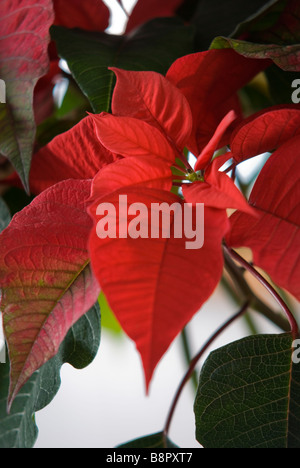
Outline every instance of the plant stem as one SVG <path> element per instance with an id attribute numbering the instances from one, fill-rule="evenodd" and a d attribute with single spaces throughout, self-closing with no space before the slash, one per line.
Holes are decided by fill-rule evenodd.
<path id="1" fill-rule="evenodd" d="M 247 282 L 244 277 L 244 268 L 242 268 L 235 263 L 231 257 L 229 252 L 225 248 L 224 252 L 225 266 L 233 282 L 237 289 L 238 294 L 243 298 L 242 300 L 244 301 L 251 298 L 251 305 L 253 309 L 260 313 L 274 324 L 284 332 L 290 332 L 290 327 L 289 322 L 286 318 L 279 314 L 275 312 L 266 304 L 262 300 L 258 298 L 249 286 Z"/>
<path id="2" fill-rule="evenodd" d="M 163 435 L 166 448 L 167 446 L 167 439 L 170 427 L 174 414 L 177 404 L 184 388 L 187 383 L 193 374 L 196 367 L 199 361 L 207 350 L 211 345 L 219 336 L 223 331 L 229 327 L 232 323 L 243 315 L 251 305 L 251 301 L 249 299 L 238 312 L 223 324 L 211 337 L 205 344 L 191 362 L 188 370 L 181 382 L 176 393 L 166 421 L 165 428 L 164 426 Z"/>
<path id="3" fill-rule="evenodd" d="M 127 19 L 129 18 L 129 14 L 125 8 L 122 1 L 120 2 L 119 3 L 120 7 L 121 7 L 127 18 Z"/>
<path id="4" fill-rule="evenodd" d="M 186 327 L 184 328 L 181 333 L 181 338 L 182 346 L 185 358 L 185 361 L 189 367 L 192 359 L 190 349 L 188 336 Z M 191 381 L 193 385 L 194 390 L 197 391 L 198 383 L 197 372 L 196 374 L 195 369 L 191 376 Z"/>
<path id="5" fill-rule="evenodd" d="M 231 286 L 229 282 L 225 276 L 223 276 L 221 280 L 221 284 L 226 292 L 228 294 L 235 305 L 239 305 L 243 302 L 237 293 Z M 244 316 L 244 319 L 249 330 L 252 335 L 256 335 L 259 333 L 253 320 L 248 311 Z"/>
<path id="6" fill-rule="evenodd" d="M 277 302 L 282 309 L 286 316 L 288 320 L 293 338 L 294 339 L 298 338 L 299 332 L 298 325 L 292 313 L 286 304 L 281 297 L 269 282 L 251 265 L 235 251 L 226 246 L 224 247 L 226 252 L 230 255 L 232 259 L 239 263 L 245 269 L 252 274 L 253 277 L 257 279 L 266 289 L 273 297 Z"/>

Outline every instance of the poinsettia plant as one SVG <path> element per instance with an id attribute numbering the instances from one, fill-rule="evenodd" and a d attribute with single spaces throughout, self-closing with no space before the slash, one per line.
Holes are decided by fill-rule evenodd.
<path id="1" fill-rule="evenodd" d="M 205 352 L 232 323 L 254 310 L 278 327 L 278 334 L 259 334 L 249 329 L 249 336 L 212 351 L 204 363 L 197 384 L 194 407 L 197 442 L 205 448 L 299 448 L 300 433 L 298 336 L 297 311 L 300 294 L 300 106 L 292 100 L 295 80 L 299 77 L 300 8 L 296 0 L 255 1 L 246 6 L 235 0 L 216 1 L 138 1 L 129 15 L 124 34 L 112 35 L 106 31 L 111 13 L 102 1 L 3 0 L 1 24 L 0 78 L 6 82 L 6 102 L 0 104 L 1 200 L 0 268 L 1 308 L 8 360 L 0 366 L 0 447 L 32 447 L 38 434 L 32 415 L 50 403 L 59 389 L 60 368 L 66 361 L 80 369 L 90 364 L 99 350 L 101 323 L 99 297 L 109 305 L 124 332 L 135 344 L 143 366 L 146 392 L 150 393 L 154 373 L 168 349 L 221 284 L 235 302 L 238 310 L 212 334 L 190 362 L 171 404 L 165 427 L 160 432 L 123 445 L 128 448 L 175 447 L 168 436 L 177 402 Z M 239 178 L 239 167 L 246 161 L 264 154 L 264 162 L 247 185 Z M 277 302 L 277 310 L 256 290 L 251 277 Z"/>

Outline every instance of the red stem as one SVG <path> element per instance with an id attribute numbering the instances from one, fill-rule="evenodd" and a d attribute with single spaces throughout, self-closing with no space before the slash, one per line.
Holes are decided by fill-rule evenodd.
<path id="1" fill-rule="evenodd" d="M 263 276 L 250 264 L 236 252 L 232 249 L 226 246 L 225 245 L 225 250 L 231 257 L 231 258 L 237 262 L 244 268 L 264 286 L 277 302 L 285 314 L 289 322 L 291 329 L 291 333 L 294 340 L 298 338 L 299 334 L 299 330 L 297 322 L 294 317 L 292 313 L 286 304 L 281 297 L 277 292 Z"/>
<path id="2" fill-rule="evenodd" d="M 221 333 L 246 312 L 250 305 L 251 301 L 249 299 L 241 309 L 241 310 L 223 324 L 211 337 L 201 349 L 191 362 L 188 370 L 180 384 L 176 393 L 171 407 L 169 412 L 163 433 L 165 444 L 167 447 L 167 439 L 172 419 L 178 402 L 184 388 L 187 383 L 191 377 L 199 361 L 212 343 L 218 338 Z"/>

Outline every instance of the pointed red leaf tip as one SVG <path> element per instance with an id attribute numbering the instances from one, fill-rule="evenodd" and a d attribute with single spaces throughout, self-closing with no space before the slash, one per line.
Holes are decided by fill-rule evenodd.
<path id="1" fill-rule="evenodd" d="M 251 207 L 238 188 L 227 174 L 219 171 L 219 170 L 231 157 L 231 153 L 226 154 L 216 158 L 209 166 L 205 173 L 205 181 L 194 182 L 193 184 L 187 185 L 183 185 L 183 194 L 186 202 L 194 204 L 199 203 L 203 203 L 207 206 L 212 208 L 223 209 L 221 210 L 232 209 L 239 210 L 252 216 L 257 217 L 256 211 Z"/>
<path id="2" fill-rule="evenodd" d="M 147 390 L 156 366 L 175 338 L 214 291 L 222 275 L 223 261 L 221 242 L 228 229 L 228 219 L 225 212 L 205 208 L 204 236 L 205 240 L 203 248 L 194 250 L 186 248 L 187 237 L 176 238 L 172 232 L 175 222 L 172 216 L 168 224 L 171 232 L 170 238 L 163 238 L 161 232 L 158 238 L 111 238 L 99 239 L 94 228 L 90 240 L 90 251 L 93 270 L 110 305 L 123 329 L 135 343 L 142 359 Z M 124 202 L 120 201 L 120 195 L 125 196 L 127 205 L 137 204 L 145 206 L 148 211 L 143 214 L 143 220 L 150 234 L 153 225 L 150 214 L 152 207 L 163 204 L 162 209 L 168 217 L 169 206 L 177 202 L 176 210 L 181 210 L 184 202 L 172 193 L 140 185 L 136 179 L 133 185 L 124 187 L 100 199 L 102 203 L 111 203 L 119 216 L 117 216 L 117 231 L 121 226 L 124 233 Z M 95 224 L 101 219 L 96 213 L 98 204 L 96 201 L 91 209 Z M 93 192 L 97 193 L 98 186 L 102 197 L 101 177 L 96 177 Z M 131 217 L 125 225 L 130 230 Z M 201 225 L 198 218 L 198 230 Z"/>
<path id="3" fill-rule="evenodd" d="M 179 151 L 182 151 L 191 134 L 193 124 L 191 110 L 187 100 L 179 90 L 163 76 L 154 72 L 135 72 L 122 70 L 115 68 L 109 68 L 116 74 L 117 80 L 113 95 L 112 104 L 112 111 L 114 115 L 121 116 L 131 117 L 142 120 L 155 127 L 159 130 L 170 140 L 175 144 Z"/>
<path id="4" fill-rule="evenodd" d="M 300 111 L 299 106 L 292 105 L 288 106 L 276 106 L 265 110 L 256 114 L 241 122 L 239 126 L 233 131 L 230 144 L 233 157 L 235 161 L 240 162 L 266 152 L 275 150 L 287 141 L 295 136 L 300 134 Z"/>
<path id="5" fill-rule="evenodd" d="M 127 26 L 126 31 L 127 33 L 134 29 L 138 26 L 153 18 L 162 17 L 167 17 L 174 16 L 178 8 L 183 2 L 183 0 L 151 0 L 151 2 L 148 0 L 138 0 L 138 1 L 131 14 Z"/>
<path id="6" fill-rule="evenodd" d="M 216 131 L 212 138 L 202 152 L 198 158 L 195 167 L 195 171 L 197 171 L 205 169 L 212 159 L 214 154 L 217 150 L 221 148 L 222 142 L 224 135 L 233 122 L 237 119 L 236 113 L 234 111 L 230 111 L 223 119 L 218 126 Z"/>
<path id="7" fill-rule="evenodd" d="M 284 144 L 271 156 L 261 172 L 251 194 L 249 202 L 259 215 L 258 219 L 253 219 L 242 213 L 236 213 L 230 218 L 231 224 L 231 230 L 226 240 L 230 247 L 247 247 L 252 249 L 254 264 L 263 269 L 277 285 L 285 289 L 300 300 L 300 172 L 299 156 L 300 136 L 297 136 Z"/>
<path id="8" fill-rule="evenodd" d="M 72 181 L 63 182 L 47 190 L 34 199 L 32 203 L 14 217 L 10 225 L 0 236 L 0 269 L 1 309 L 5 333 L 8 345 L 11 366 L 9 398 L 8 402 L 9 408 L 18 392 L 34 372 L 57 353 L 60 345 L 72 325 L 93 306 L 97 299 L 100 289 L 89 265 L 88 240 L 92 227 L 92 222 L 86 211 L 86 202 L 90 195 L 91 181 Z"/>
<path id="9" fill-rule="evenodd" d="M 139 156 L 153 156 L 161 158 L 174 164 L 176 156 L 172 147 L 160 131 L 156 128 L 141 120 L 129 117 L 118 117 L 105 113 L 92 116 L 95 124 L 98 137 L 102 145 L 112 152 L 126 157 Z"/>
<path id="10" fill-rule="evenodd" d="M 69 28 L 78 28 L 90 31 L 103 31 L 108 27 L 110 14 L 107 6 L 100 0 L 73 0 L 69 1 L 63 0 L 53 0 L 53 2 L 55 13 L 55 25 L 63 26 Z"/>
<path id="11" fill-rule="evenodd" d="M 90 115 L 84 119 L 68 131 L 55 137 L 51 142 L 37 152 L 33 159 L 30 177 L 30 187 L 32 192 L 37 194 L 61 181 L 69 179 L 92 179 L 102 167 L 112 163 L 120 158 L 109 151 L 101 144 L 96 135 L 93 119 Z"/>
<path id="12" fill-rule="evenodd" d="M 167 73 L 166 78 L 180 90 L 187 99 L 191 108 L 193 117 L 193 130 L 188 146 L 189 150 L 195 155 L 199 155 L 211 139 L 219 123 L 231 110 L 235 111 L 238 117 L 242 117 L 241 107 L 236 93 L 261 71 L 271 64 L 270 60 L 248 59 L 238 54 L 230 48 L 220 50 L 211 50 L 185 56 L 176 60 Z M 228 144 L 230 139 L 230 132 L 226 133 L 222 142 L 221 146 Z"/>

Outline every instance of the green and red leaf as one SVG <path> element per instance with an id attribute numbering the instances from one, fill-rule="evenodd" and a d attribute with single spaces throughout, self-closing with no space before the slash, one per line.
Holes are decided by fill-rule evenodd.
<path id="1" fill-rule="evenodd" d="M 90 195 L 91 181 L 72 181 L 61 183 L 47 190 L 40 195 L 28 206 L 14 217 L 8 228 L 0 235 L 0 269 L 1 305 L 5 334 L 8 345 L 11 365 L 9 405 L 25 382 L 29 379 L 32 374 L 57 353 L 60 345 L 71 326 L 95 304 L 100 290 L 98 284 L 91 270 L 88 249 L 88 240 L 92 227 L 92 223 L 86 211 L 86 202 Z"/>
<path id="2" fill-rule="evenodd" d="M 264 44 L 254 43 L 232 38 L 219 37 L 214 40 L 212 45 L 212 49 L 229 49 L 231 48 L 246 58 L 251 59 L 266 59 L 271 60 L 279 67 L 285 71 L 293 71 L 300 72 L 300 45 L 298 44 L 293 45 L 269 44 Z"/>
<path id="3" fill-rule="evenodd" d="M 0 63 L 0 78 L 6 82 L 6 105 L 1 105 L 0 116 L 0 131 L 1 135 L 0 148 L 0 153 L 10 161 L 18 173 L 25 187 L 28 191 L 28 179 L 36 130 L 33 106 L 33 92 L 38 79 L 47 73 L 49 65 L 48 50 L 49 38 L 49 29 L 53 22 L 54 17 L 52 0 L 3 0 L 1 4 Z"/>

